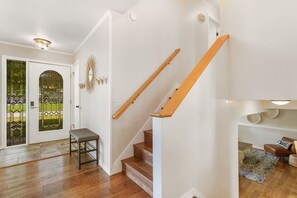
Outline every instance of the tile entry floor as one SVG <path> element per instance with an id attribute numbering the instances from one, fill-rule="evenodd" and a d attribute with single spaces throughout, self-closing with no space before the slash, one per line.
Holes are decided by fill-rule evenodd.
<path id="1" fill-rule="evenodd" d="M 10 148 L 6 148 L 2 150 L 0 150 L 0 168 L 26 163 L 32 161 L 43 159 L 64 155 L 69 153 L 69 139 L 62 139 L 64 140 L 60 140 L 40 143 L 28 145 L 24 145 Z"/>

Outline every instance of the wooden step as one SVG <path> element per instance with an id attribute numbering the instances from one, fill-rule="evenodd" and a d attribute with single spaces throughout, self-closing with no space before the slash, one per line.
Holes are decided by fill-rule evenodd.
<path id="1" fill-rule="evenodd" d="M 153 163 L 152 156 L 152 148 L 144 144 L 146 143 L 143 142 L 141 143 L 140 143 L 133 145 L 134 147 L 134 156 L 135 156 L 143 160 L 143 161 L 151 166 L 152 166 L 152 161 Z"/>
<path id="2" fill-rule="evenodd" d="M 144 131 L 145 146 L 146 145 L 150 147 L 152 147 L 153 143 L 153 138 L 152 140 L 153 133 L 151 128 L 150 130 L 148 130 Z"/>
<path id="3" fill-rule="evenodd" d="M 146 163 L 141 159 L 136 157 L 131 157 L 124 160 L 122 160 L 123 170 L 123 171 L 126 175 L 143 189 L 149 194 L 152 196 L 153 196 L 153 171 L 152 166 L 151 166 Z"/>

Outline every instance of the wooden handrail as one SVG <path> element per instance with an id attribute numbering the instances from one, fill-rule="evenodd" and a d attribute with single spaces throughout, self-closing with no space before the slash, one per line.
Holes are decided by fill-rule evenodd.
<path id="1" fill-rule="evenodd" d="M 134 102 L 140 95 L 150 84 L 162 71 L 173 59 L 180 51 L 180 48 L 178 48 L 174 50 L 174 51 L 164 62 L 142 85 L 131 97 L 127 100 L 115 114 L 113 114 L 112 118 L 115 119 L 119 118 L 131 104 L 135 103 Z"/>
<path id="2" fill-rule="evenodd" d="M 171 117 L 181 103 L 195 83 L 208 65 L 220 48 L 229 37 L 229 35 L 223 35 L 218 38 L 215 42 L 208 50 L 202 58 L 188 76 L 184 81 L 180 87 L 173 95 L 170 100 L 166 103 L 162 110 L 158 113 L 151 114 L 151 116 L 156 117 Z"/>

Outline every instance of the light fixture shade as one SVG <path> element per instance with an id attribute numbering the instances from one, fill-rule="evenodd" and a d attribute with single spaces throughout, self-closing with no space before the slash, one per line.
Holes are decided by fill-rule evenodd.
<path id="1" fill-rule="evenodd" d="M 33 39 L 37 45 L 40 49 L 44 50 L 48 49 L 51 43 L 51 41 L 41 38 L 35 38 Z"/>
<path id="2" fill-rule="evenodd" d="M 285 105 L 289 103 L 291 101 L 289 100 L 271 100 L 272 103 L 276 105 Z"/>

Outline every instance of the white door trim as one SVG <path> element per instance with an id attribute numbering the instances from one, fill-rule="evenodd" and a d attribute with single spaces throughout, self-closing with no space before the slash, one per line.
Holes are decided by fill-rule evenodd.
<path id="1" fill-rule="evenodd" d="M 72 75 L 71 78 L 71 91 L 72 89 L 71 96 L 71 129 L 73 129 L 73 125 L 75 124 L 75 110 L 76 106 L 75 95 L 75 90 L 78 86 L 79 85 L 75 84 L 75 76 L 78 74 L 75 74 L 75 69 L 77 66 L 79 71 L 78 76 L 78 80 L 80 83 L 80 62 L 78 61 L 76 61 L 73 66 L 71 72 L 71 73 L 75 75 Z M 79 100 L 79 129 L 81 125 L 81 93 L 80 90 L 78 94 Z M 77 128 L 77 127 L 78 126 L 74 127 Z"/>
<path id="2" fill-rule="evenodd" d="M 69 64 L 55 62 L 51 61 L 47 61 L 35 59 L 24 58 L 15 56 L 3 55 L 2 56 L 2 65 L 1 70 L 2 76 L 1 74 L 2 82 L 1 81 L 2 94 L 1 92 L 2 97 L 1 99 L 2 101 L 0 105 L 0 109 L 2 113 L 1 116 L 2 116 L 1 123 L 2 134 L 0 134 L 2 139 L 0 148 L 7 148 L 6 133 L 6 109 L 7 88 L 6 66 L 7 60 L 12 60 L 25 61 L 26 63 L 26 79 L 28 83 L 28 77 L 29 77 L 28 71 L 29 62 L 39 63 L 53 65 L 67 67 L 69 67 L 71 71 L 73 67 L 73 65 Z M 27 104 L 26 108 L 27 108 L 26 114 L 26 118 L 29 118 L 28 109 L 29 94 L 28 93 L 28 84 L 27 82 L 26 85 L 26 98 Z M 28 132 L 29 120 L 27 120 L 26 129 L 26 144 L 28 144 Z M 14 147 L 16 146 L 10 146 L 10 148 Z M 72 96 L 70 99 L 73 100 Z"/>

